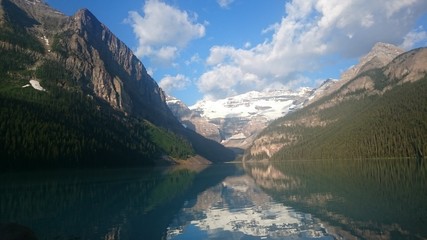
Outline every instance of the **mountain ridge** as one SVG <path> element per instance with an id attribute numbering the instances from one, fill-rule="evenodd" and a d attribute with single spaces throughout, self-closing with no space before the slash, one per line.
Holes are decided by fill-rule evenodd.
<path id="1" fill-rule="evenodd" d="M 335 82 L 335 84 L 331 84 L 322 94 L 318 94 L 307 102 L 306 105 L 310 104 L 318 100 L 324 96 L 329 95 L 338 90 L 344 85 L 361 73 L 373 69 L 384 67 L 396 57 L 404 52 L 404 50 L 398 47 L 391 44 L 379 42 L 372 47 L 371 51 L 362 57 L 356 65 L 352 66 L 342 73 L 340 80 Z"/>
<path id="2" fill-rule="evenodd" d="M 427 136 L 425 119 L 427 119 L 426 98 L 427 48 L 419 48 L 400 54 L 386 64 L 364 70 L 349 80 L 344 78 L 335 83 L 341 88 L 328 92 L 302 109 L 275 121 L 260 134 L 246 154 L 245 159 L 257 159 L 272 158 L 277 160 L 290 159 L 335 158 L 422 157 L 427 151 L 427 144 L 423 139 Z"/>
<path id="3" fill-rule="evenodd" d="M 34 0 L 0 0 L 0 51 L 3 58 L 0 62 L 0 74 L 2 78 L 0 85 L 0 98 L 2 105 L 2 112 L 8 112 L 11 105 L 19 108 L 11 117 L 17 118 L 19 126 L 2 117 L 1 132 L 8 136 L 2 143 L 1 153 L 13 160 L 27 164 L 29 159 L 35 158 L 48 164 L 45 160 L 54 161 L 56 166 L 60 166 L 59 155 L 71 162 L 67 165 L 77 166 L 84 165 L 83 161 L 93 157 L 97 159 L 90 166 L 109 164 L 116 165 L 148 161 L 156 162 L 155 158 L 176 158 L 185 159 L 197 154 L 213 162 L 233 160 L 234 155 L 231 151 L 218 144 L 182 127 L 167 106 L 165 93 L 150 76 L 142 63 L 124 43 L 119 39 L 87 9 L 81 9 L 72 16 L 67 16 L 49 7 L 44 1 Z M 40 128 L 52 129 L 58 124 L 59 132 L 44 132 L 43 139 L 35 139 L 34 134 L 37 130 L 27 129 L 31 120 Z M 36 151 L 35 145 L 43 145 L 42 152 L 33 156 L 14 152 L 18 146 Z M 30 110 L 28 119 L 21 119 L 27 109 L 28 105 L 35 105 L 45 116 Z M 38 82 L 45 91 L 40 91 L 30 88 L 23 88 L 30 80 Z M 71 135 L 76 147 L 67 143 L 67 137 Z M 47 136 L 60 139 L 55 143 L 51 143 Z M 103 134 L 101 126 L 110 126 Z M 102 158 L 111 159 L 101 164 Z M 82 112 L 82 116 L 78 116 L 77 108 Z M 52 23 L 52 19 L 60 20 Z M 108 121 L 114 122 L 112 126 Z M 52 113 L 47 112 L 52 108 Z"/>

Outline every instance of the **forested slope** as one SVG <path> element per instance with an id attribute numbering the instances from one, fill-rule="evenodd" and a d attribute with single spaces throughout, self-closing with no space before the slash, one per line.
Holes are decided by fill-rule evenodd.
<path id="1" fill-rule="evenodd" d="M 370 158 L 388 158 L 405 157 L 423 159 L 427 151 L 427 48 L 419 48 L 399 55 L 384 67 L 374 68 L 361 72 L 356 76 L 343 84 L 334 92 L 328 94 L 301 109 L 275 121 L 266 128 L 258 137 L 252 146 L 246 153 L 244 160 L 259 160 L 269 158 L 275 160 L 298 159 L 337 159 Z"/>
<path id="2" fill-rule="evenodd" d="M 299 135 L 299 141 L 290 147 L 283 148 L 274 155 L 273 159 L 317 159 L 346 158 L 377 158 L 400 157 L 420 157 L 427 152 L 427 77 L 415 83 L 407 83 L 381 95 L 366 96 L 358 101 L 349 100 L 336 107 L 331 108 L 322 112 L 321 117 L 335 122 L 324 127 L 307 127 L 301 126 L 271 128 L 267 131 L 293 132 Z"/>
<path id="3" fill-rule="evenodd" d="M 127 117 L 117 112 L 106 112 L 99 109 L 92 99 L 78 92 L 71 92 L 58 90 L 38 91 L 30 87 L 24 88 L 7 83 L 8 87 L 4 87 L 4 81 L 0 93 L 0 133 L 2 137 L 0 141 L 1 168 L 37 168 L 97 166 L 119 166 L 152 165 L 164 155 L 182 159 L 195 154 L 189 142 L 167 130 L 157 127 L 142 119 Z"/>

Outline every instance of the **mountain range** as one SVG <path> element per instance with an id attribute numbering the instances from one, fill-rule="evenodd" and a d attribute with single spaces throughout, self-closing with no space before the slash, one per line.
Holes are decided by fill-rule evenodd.
<path id="1" fill-rule="evenodd" d="M 255 136 L 273 120 L 278 118 L 303 106 L 304 102 L 313 94 L 313 90 L 309 88 L 302 88 L 296 91 L 281 89 L 273 89 L 262 91 L 253 91 L 219 100 L 203 100 L 190 107 L 186 106 L 182 101 L 172 97 L 167 97 L 167 103 L 176 117 L 187 127 L 196 131 L 206 137 L 222 143 L 228 147 L 232 147 L 236 149 L 245 149 L 250 145 Z"/>
<path id="2" fill-rule="evenodd" d="M 344 72 L 340 79 L 327 79 L 315 89 L 302 88 L 298 91 L 276 89 L 259 92 L 255 91 L 223 99 L 213 101 L 203 100 L 189 107 L 179 100 L 172 97 L 167 97 L 167 103 L 176 117 L 180 120 L 183 125 L 240 153 L 247 149 L 245 159 L 258 159 L 271 158 L 279 151 L 285 151 L 286 147 L 291 149 L 303 138 L 315 146 L 300 144 L 301 157 L 319 158 L 340 157 L 370 157 L 419 156 L 427 150 L 424 142 L 417 139 L 424 135 L 424 120 L 412 114 L 424 114 L 424 110 L 414 106 L 399 110 L 399 106 L 386 106 L 378 101 L 387 98 L 389 90 L 401 91 L 395 87 L 407 82 L 416 82 L 424 78 L 427 67 L 422 53 L 423 49 L 414 50 L 407 53 L 402 49 L 391 44 L 379 42 L 373 46 L 370 52 L 361 58 L 359 62 Z M 412 132 L 411 140 L 401 140 L 410 142 L 399 151 L 397 146 L 392 150 L 375 150 L 375 153 L 357 154 L 343 148 L 348 154 L 330 154 L 337 146 L 330 142 L 338 141 L 338 133 L 349 131 L 353 125 L 359 124 L 359 130 L 367 131 L 363 135 L 358 132 L 346 132 L 346 142 L 349 149 L 353 143 L 360 147 L 365 139 L 355 140 L 357 136 L 370 138 L 369 126 L 365 126 L 366 122 L 375 122 L 371 115 L 366 117 L 358 122 L 361 115 L 358 111 L 369 112 L 371 107 L 375 104 L 381 113 L 385 107 L 396 108 L 400 116 L 409 121 L 422 122 L 420 131 L 413 130 L 420 126 L 412 126 L 401 119 L 399 126 L 395 126 L 395 130 L 381 130 L 391 134 L 375 133 L 382 136 L 369 141 L 371 145 L 382 145 L 386 148 L 393 148 L 391 144 L 385 142 L 384 138 L 402 139 L 393 135 L 399 131 Z M 393 100 L 389 100 L 387 105 L 397 101 L 409 102 L 408 93 L 404 92 Z M 314 154 L 307 155 L 304 148 L 314 149 L 327 143 L 329 144 Z M 418 99 L 414 100 L 416 105 L 425 104 L 424 98 L 420 91 Z M 292 120 L 278 120 L 269 126 L 273 121 L 282 117 L 286 119 L 288 114 Z M 398 123 L 386 122 L 384 128 Z M 349 117 L 346 124 L 340 122 L 344 117 Z M 326 130 L 339 126 L 343 129 Z M 331 111 L 335 112 L 333 116 L 327 116 Z M 317 137 L 324 142 L 316 142 Z M 360 152 L 372 150 L 359 149 Z M 300 116 L 294 120 L 291 116 Z M 395 114 L 389 118 L 397 118 Z M 385 117 L 390 113 L 383 113 Z M 317 134 L 315 138 L 310 134 Z M 380 119 L 384 116 L 375 116 Z M 380 144 L 378 138 L 382 139 Z M 394 140 L 396 145 L 398 140 Z"/>
<path id="3" fill-rule="evenodd" d="M 181 125 L 168 108 L 165 94 L 147 72 L 143 64 L 123 42 L 119 39 L 87 9 L 80 10 L 72 16 L 67 16 L 52 8 L 42 0 L 0 0 L 0 7 L 0 101 L 1 111 L 0 132 L 4 137 L 0 141 L 1 165 L 6 167 L 69 166 L 116 166 L 150 164 L 157 163 L 161 159 L 183 160 L 200 156 L 211 161 L 225 161 L 234 159 L 234 153 L 214 141 L 206 139 Z"/>
<path id="4" fill-rule="evenodd" d="M 340 80 L 327 82 L 318 89 L 302 108 L 274 121 L 258 135 L 251 146 L 245 153 L 244 160 L 251 160 L 272 159 L 276 160 L 297 159 L 331 159 L 366 158 L 385 158 L 406 157 L 423 159 L 427 150 L 427 73 L 427 48 L 420 48 L 406 52 L 390 44 L 378 43 L 373 48 L 359 63 L 344 72 Z"/>

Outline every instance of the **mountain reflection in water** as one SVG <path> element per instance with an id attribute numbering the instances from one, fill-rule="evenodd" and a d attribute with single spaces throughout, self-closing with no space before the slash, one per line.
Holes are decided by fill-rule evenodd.
<path id="1" fill-rule="evenodd" d="M 427 168 L 425 163 L 409 159 L 401 160 L 382 160 L 332 161 L 289 161 L 246 164 L 227 164 L 189 168 L 119 169 L 31 172 L 0 173 L 0 234 L 4 223 L 15 223 L 30 228 L 39 240 L 48 239 L 68 240 L 99 239 L 109 240 L 142 239 L 361 239 L 427 239 Z"/>
<path id="2" fill-rule="evenodd" d="M 196 199 L 192 202 L 188 202 L 174 219 L 168 230 L 168 234 L 167 239 L 293 239 L 297 238 L 304 239 L 333 239 L 319 221 L 313 218 L 311 214 L 298 212 L 275 201 L 260 189 L 248 175 L 227 177 L 222 183 L 209 189 L 198 195 Z"/>

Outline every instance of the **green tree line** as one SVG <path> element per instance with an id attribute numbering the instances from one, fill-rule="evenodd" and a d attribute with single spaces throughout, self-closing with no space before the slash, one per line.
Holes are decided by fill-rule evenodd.
<path id="1" fill-rule="evenodd" d="M 97 101 L 80 90 L 73 90 L 73 83 L 71 75 L 58 64 L 54 62 L 47 62 L 39 67 L 32 75 L 42 80 L 41 83 L 48 91 L 38 91 L 30 87 L 22 88 L 23 83 L 29 83 L 24 79 L 17 80 L 9 75 L 5 75 L 0 84 L 0 133 L 2 137 L 0 141 L 1 168 L 35 168 L 58 167 L 100 166 L 119 166 L 152 164 L 163 155 L 184 159 L 194 154 L 194 150 L 189 142 L 165 129 L 160 128 L 142 119 L 127 116 L 108 108 L 101 108 Z M 67 90 L 59 83 L 64 82 L 69 85 Z"/>
<path id="2" fill-rule="evenodd" d="M 282 149 L 272 157 L 276 160 L 289 159 L 334 159 L 357 158 L 379 158 L 412 157 L 423 158 L 427 152 L 427 77 L 414 83 L 407 83 L 397 86 L 381 95 L 364 95 L 358 100 L 348 100 L 336 106 L 320 111 L 321 120 L 330 120 L 331 123 L 323 127 L 309 127 L 297 124 L 292 126 L 280 124 L 281 122 L 295 120 L 304 117 L 307 111 L 303 110 L 280 119 L 271 127 L 266 129 L 265 133 L 275 131 L 285 134 L 295 136 L 296 140 L 289 146 Z"/>

